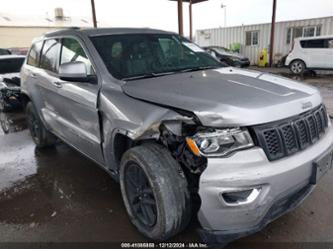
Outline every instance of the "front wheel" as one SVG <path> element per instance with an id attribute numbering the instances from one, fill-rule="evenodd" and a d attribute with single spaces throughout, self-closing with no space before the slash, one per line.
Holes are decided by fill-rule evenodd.
<path id="1" fill-rule="evenodd" d="M 9 112 L 10 110 L 10 109 L 7 105 L 4 99 L 2 98 L 0 98 L 0 112 Z"/>
<path id="2" fill-rule="evenodd" d="M 120 172 L 120 177 L 121 191 L 125 206 L 132 223 L 145 236 L 154 240 L 165 240 L 175 235 L 183 230 L 189 223 L 191 216 L 190 196 L 187 185 L 187 181 L 180 166 L 170 154 L 168 150 L 161 146 L 156 144 L 146 144 L 132 148 L 127 151 L 124 155 L 121 161 Z"/>
<path id="3" fill-rule="evenodd" d="M 26 107 L 27 124 L 30 131 L 31 137 L 32 135 L 33 140 L 38 148 L 42 148 L 49 147 L 55 145 L 56 141 L 57 140 L 55 136 L 48 131 L 47 130 L 40 119 L 38 114 L 32 103 L 33 102 L 29 102 Z"/>
<path id="4" fill-rule="evenodd" d="M 297 60 L 293 61 L 290 65 L 290 69 L 292 73 L 298 75 L 303 74 L 306 68 L 305 63 L 303 61 L 299 60 Z"/>
<path id="5" fill-rule="evenodd" d="M 12 130 L 11 128 L 12 126 L 10 121 L 9 118 L 6 113 L 2 112 L 0 112 L 0 121 L 1 127 L 4 133 L 7 134 L 11 132 Z"/>

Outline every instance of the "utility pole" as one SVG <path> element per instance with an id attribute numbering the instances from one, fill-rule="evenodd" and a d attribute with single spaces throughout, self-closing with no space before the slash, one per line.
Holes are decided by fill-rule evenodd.
<path id="1" fill-rule="evenodd" d="M 276 1 L 278 0 L 273 0 L 273 11 L 272 15 L 271 30 L 270 45 L 269 60 L 269 64 L 271 68 L 273 64 L 274 41 L 275 26 L 276 12 Z"/>
<path id="2" fill-rule="evenodd" d="M 93 23 L 94 28 L 97 28 L 97 22 L 96 15 L 95 4 L 94 0 L 91 0 L 92 13 Z"/>

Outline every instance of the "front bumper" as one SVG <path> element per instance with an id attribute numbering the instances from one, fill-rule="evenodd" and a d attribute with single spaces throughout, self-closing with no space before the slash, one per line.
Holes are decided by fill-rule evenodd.
<path id="1" fill-rule="evenodd" d="M 309 183 L 313 173 L 313 161 L 327 153 L 333 149 L 333 129 L 330 125 L 325 134 L 317 143 L 306 149 L 292 156 L 270 162 L 262 149 L 257 147 L 249 150 L 241 151 L 228 158 L 209 158 L 207 167 L 200 177 L 199 190 L 199 194 L 201 198 L 201 207 L 198 214 L 198 218 L 202 227 L 201 234 L 204 240 L 209 243 L 226 243 L 238 238 L 251 234 L 261 229 L 271 221 L 294 208 L 301 203 L 315 187 Z M 240 191 L 248 191 L 255 190 L 256 194 L 249 198 L 245 201 L 233 202 L 224 198 L 226 193 L 234 193 Z"/>

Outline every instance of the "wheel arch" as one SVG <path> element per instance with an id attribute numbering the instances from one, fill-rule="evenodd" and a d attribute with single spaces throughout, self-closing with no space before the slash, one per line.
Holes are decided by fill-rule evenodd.
<path id="1" fill-rule="evenodd" d="M 122 129 L 115 129 L 112 133 L 105 137 L 104 146 L 103 145 L 106 166 L 112 173 L 112 175 L 117 176 L 114 178 L 118 179 L 120 165 L 121 159 L 125 152 L 134 147 L 148 141 L 152 141 L 152 139 L 142 138 L 134 139 L 129 136 L 129 131 Z"/>
<path id="2" fill-rule="evenodd" d="M 300 61 L 304 63 L 305 67 L 305 69 L 307 69 L 307 65 L 305 61 L 303 59 L 299 58 L 294 58 L 296 59 L 291 60 L 289 64 L 289 68 L 290 67 L 292 63 L 296 61 Z"/>
<path id="3" fill-rule="evenodd" d="M 21 92 L 21 96 L 19 97 L 21 97 L 21 101 L 23 109 L 25 109 L 28 103 L 32 101 L 31 97 L 25 92 Z"/>

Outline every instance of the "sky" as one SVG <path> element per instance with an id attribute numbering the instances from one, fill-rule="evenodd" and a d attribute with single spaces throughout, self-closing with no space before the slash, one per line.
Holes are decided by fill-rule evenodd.
<path id="1" fill-rule="evenodd" d="M 177 20 L 177 3 L 169 0 L 95 0 L 97 16 L 98 21 L 109 26 L 116 27 L 146 27 L 162 29 L 172 31 L 178 31 Z M 194 30 L 219 27 L 223 27 L 226 12 L 227 26 L 232 26 L 271 22 L 272 0 L 209 0 L 209 1 L 193 5 Z M 6 13 L 17 14 L 46 15 L 53 16 L 54 8 L 61 7 L 64 9 L 65 15 L 87 17 L 91 16 L 91 9 L 90 0 L 0 0 L 0 14 Z M 300 19 L 328 16 L 333 16 L 333 0 L 277 0 L 277 21 Z M 184 3 L 184 27 L 185 35 L 188 35 L 188 4 Z M 220 7 L 222 3 L 227 6 L 226 11 Z"/>

